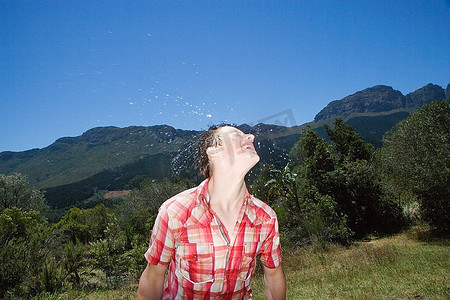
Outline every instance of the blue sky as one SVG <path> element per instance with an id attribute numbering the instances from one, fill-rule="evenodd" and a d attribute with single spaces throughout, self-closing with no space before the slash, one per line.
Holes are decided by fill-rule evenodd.
<path id="1" fill-rule="evenodd" d="M 214 123 L 225 121 L 240 124 L 269 120 L 272 115 L 286 112 L 292 117 L 288 125 L 300 125 L 313 120 L 314 116 L 330 102 L 378 84 L 388 85 L 406 94 L 430 83 L 446 87 L 450 80 L 450 1 L 439 0 L 429 1 L 164 1 L 0 1 L 0 151 L 20 151 L 48 146 L 60 137 L 76 136 L 93 127 L 167 124 L 182 129 L 204 129 Z"/>

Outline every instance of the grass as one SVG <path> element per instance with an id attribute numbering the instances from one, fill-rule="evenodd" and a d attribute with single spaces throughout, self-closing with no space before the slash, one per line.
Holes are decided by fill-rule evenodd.
<path id="1" fill-rule="evenodd" d="M 421 241 L 420 237 L 423 233 L 418 229 L 391 237 L 376 239 L 369 242 L 355 243 L 352 247 L 346 248 L 341 246 L 331 245 L 325 247 L 313 246 L 285 253 L 283 265 L 287 280 L 287 299 L 417 299 L 450 299 L 450 243 L 449 239 Z M 117 290 L 79 291 L 67 291 L 66 293 L 41 299 L 109 299 L 135 299 L 137 285 L 133 284 Z M 252 283 L 254 299 L 265 299 L 262 274 L 257 274 Z"/>
<path id="2" fill-rule="evenodd" d="M 419 241 L 415 232 L 392 237 L 379 239 L 364 243 L 358 243 L 349 248 L 337 246 L 330 246 L 326 249 L 319 249 L 313 246 L 284 255 L 284 265 L 287 281 L 287 299 L 450 299 L 450 253 L 448 240 L 427 243 Z M 257 277 L 254 281 L 254 299 L 264 299 L 264 289 L 262 277 Z"/>

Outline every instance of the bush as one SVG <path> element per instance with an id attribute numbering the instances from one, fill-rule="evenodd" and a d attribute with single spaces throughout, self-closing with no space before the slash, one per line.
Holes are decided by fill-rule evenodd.
<path id="1" fill-rule="evenodd" d="M 345 215 L 337 212 L 335 203 L 330 196 L 325 196 L 316 192 L 310 198 L 306 198 L 301 202 L 300 221 L 297 228 L 298 236 L 303 237 L 302 241 L 308 243 L 316 241 L 322 242 L 337 242 L 344 245 L 348 245 L 353 234 L 347 225 L 347 220 Z"/>
<path id="2" fill-rule="evenodd" d="M 0 298 L 3 298 L 6 294 L 25 297 L 38 293 L 41 289 L 39 277 L 48 254 L 47 246 L 48 228 L 46 223 L 41 217 L 39 212 L 33 211 L 24 212 L 17 208 L 13 208 L 4 210 L 0 215 Z"/>
<path id="3" fill-rule="evenodd" d="M 349 126 L 344 124 L 341 119 L 336 119 L 334 128 L 326 127 L 326 131 L 331 141 L 327 142 L 315 132 L 307 128 L 304 132 L 305 136 L 301 138 L 290 154 L 300 157 L 301 165 L 301 176 L 304 182 L 302 189 L 313 189 L 322 195 L 329 195 L 334 202 L 336 211 L 340 214 L 346 216 L 347 225 L 357 238 L 361 238 L 372 232 L 395 232 L 401 229 L 403 225 L 403 220 L 400 207 L 383 196 L 379 175 L 377 174 L 372 161 L 373 147 L 364 141 L 362 137 Z"/>
<path id="4" fill-rule="evenodd" d="M 270 188 L 268 191 L 268 197 L 276 197 L 273 204 L 278 217 L 283 238 L 292 246 L 308 244 L 314 241 L 325 242 L 338 242 L 344 244 L 348 244 L 352 235 L 351 231 L 346 224 L 346 215 L 337 212 L 336 204 L 331 197 L 319 194 L 316 189 L 305 186 L 302 177 L 291 171 L 288 165 L 282 170 L 272 170 L 276 177 L 266 182 Z"/>
<path id="5" fill-rule="evenodd" d="M 434 227 L 436 231 L 445 234 L 450 234 L 450 157 L 449 153 L 450 145 L 450 100 L 437 100 L 425 105 L 417 112 L 401 122 L 385 135 L 383 147 L 381 153 L 382 170 L 385 185 L 390 189 L 396 190 L 399 195 L 404 192 L 413 193 L 419 199 L 424 220 Z"/>

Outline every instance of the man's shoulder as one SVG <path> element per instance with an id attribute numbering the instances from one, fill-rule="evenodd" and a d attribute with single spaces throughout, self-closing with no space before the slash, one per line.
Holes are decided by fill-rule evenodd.
<path id="1" fill-rule="evenodd" d="M 198 187 L 194 187 L 183 191 L 173 196 L 167 200 L 160 206 L 159 211 L 161 212 L 165 212 L 172 218 L 180 218 L 187 215 L 190 210 L 194 207 L 197 200 L 197 191 L 196 191 Z"/>
<path id="2" fill-rule="evenodd" d="M 256 213 L 256 215 L 264 219 L 269 219 L 276 218 L 276 212 L 267 204 L 263 201 L 253 196 L 250 197 L 252 205 Z"/>
<path id="3" fill-rule="evenodd" d="M 175 195 L 168 199 L 162 204 L 160 209 L 171 209 L 176 208 L 180 206 L 184 206 L 188 205 L 191 201 L 195 201 L 196 199 L 196 191 L 197 187 L 193 187 L 193 188 L 188 189 L 181 192 Z"/>

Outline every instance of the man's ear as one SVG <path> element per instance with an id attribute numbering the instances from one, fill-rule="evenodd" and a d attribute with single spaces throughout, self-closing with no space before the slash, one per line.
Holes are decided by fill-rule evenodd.
<path id="1" fill-rule="evenodd" d="M 222 151 L 219 147 L 213 146 L 207 148 L 206 152 L 209 158 L 212 159 L 216 158 L 220 156 L 220 152 Z"/>

